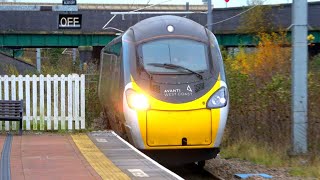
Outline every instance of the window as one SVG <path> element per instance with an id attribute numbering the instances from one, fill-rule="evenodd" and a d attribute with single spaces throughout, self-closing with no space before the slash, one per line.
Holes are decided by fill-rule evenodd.
<path id="1" fill-rule="evenodd" d="M 158 40 L 145 43 L 141 45 L 141 49 L 143 65 L 146 70 L 150 72 L 159 73 L 175 73 L 180 72 L 175 69 L 170 69 L 161 67 L 153 66 L 152 63 L 162 63 L 173 64 L 185 67 L 194 71 L 200 72 L 208 70 L 208 60 L 207 45 L 203 43 L 191 40 L 183 39 L 161 39 L 163 40 Z"/>

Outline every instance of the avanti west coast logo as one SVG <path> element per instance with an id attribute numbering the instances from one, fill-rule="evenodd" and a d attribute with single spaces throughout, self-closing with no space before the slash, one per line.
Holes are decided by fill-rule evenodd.
<path id="1" fill-rule="evenodd" d="M 184 89 L 186 90 L 181 90 L 180 88 L 170 89 L 165 89 L 164 92 L 164 96 L 168 97 L 173 96 L 192 96 L 192 94 L 193 90 L 191 89 L 190 85 L 186 85 L 188 86 Z"/>

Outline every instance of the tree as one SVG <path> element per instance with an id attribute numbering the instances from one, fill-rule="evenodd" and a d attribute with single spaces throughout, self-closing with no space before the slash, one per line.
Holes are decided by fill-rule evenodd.
<path id="1" fill-rule="evenodd" d="M 266 32 L 270 32 L 272 29 L 272 11 L 271 6 L 269 6 L 263 5 L 263 1 L 259 0 L 249 0 L 248 2 L 247 0 L 248 8 L 252 8 L 252 9 L 248 11 L 241 16 L 240 23 L 238 30 L 239 33 L 253 33 Z"/>

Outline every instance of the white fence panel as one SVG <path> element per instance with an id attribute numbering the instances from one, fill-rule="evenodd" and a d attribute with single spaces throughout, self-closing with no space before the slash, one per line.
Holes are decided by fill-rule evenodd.
<path id="1" fill-rule="evenodd" d="M 76 75 L 60 76 L 55 75 L 53 76 L 48 75 L 46 76 L 42 75 L 38 76 L 34 75 L 31 78 L 29 75 L 23 76 L 19 75 L 18 77 L 14 76 L 0 76 L 0 100 L 24 100 L 24 104 L 23 129 L 26 130 L 37 130 L 54 130 L 63 129 L 61 130 L 85 129 L 85 75 Z M 16 130 L 17 122 L 13 122 L 5 121 L 5 130 Z M 0 120 L 0 130 L 3 130 L 3 124 Z M 68 123 L 65 123 L 67 119 Z"/>
<path id="2" fill-rule="evenodd" d="M 38 76 L 34 75 L 32 77 L 32 95 L 33 99 L 32 104 L 33 104 L 32 108 L 33 112 L 33 119 L 32 117 L 33 121 L 32 120 L 33 124 L 33 130 L 37 130 L 37 115 L 38 117 L 37 112 L 38 108 L 37 97 L 38 97 L 37 90 L 38 86 L 37 85 L 37 77 Z"/>
<path id="3" fill-rule="evenodd" d="M 40 130 L 44 130 L 44 109 L 45 111 L 44 106 L 44 76 L 42 75 L 40 75 L 40 85 L 39 83 L 40 89 L 39 88 L 40 92 Z"/>
<path id="4" fill-rule="evenodd" d="M 22 119 L 26 120 L 26 130 L 30 130 L 31 129 L 30 120 L 31 120 L 30 115 L 30 105 L 31 107 L 30 98 L 30 76 L 28 75 L 26 75 L 25 79 L 26 85 L 25 92 L 26 90 L 25 105 L 25 113 L 26 117 Z"/>
<path id="5" fill-rule="evenodd" d="M 16 78 L 13 74 L 10 79 L 11 79 L 11 100 L 16 100 Z M 14 122 L 16 121 L 12 122 L 12 130 L 16 130 L 16 122 Z"/>
<path id="6" fill-rule="evenodd" d="M 4 100 L 9 100 L 9 78 L 6 74 L 4 77 Z M 5 122 L 5 130 L 9 130 L 9 122 L 7 122 L 9 121 Z"/>
<path id="7" fill-rule="evenodd" d="M 24 90 L 23 85 L 23 77 L 24 76 L 20 75 L 18 77 L 18 89 L 19 95 L 18 99 L 24 99 L 23 96 L 24 98 L 23 94 Z"/>
<path id="8" fill-rule="evenodd" d="M 85 74 L 84 76 L 82 73 L 80 82 L 81 86 L 80 84 L 81 96 L 80 94 L 81 102 L 80 106 L 81 108 L 80 112 L 81 124 L 81 129 L 85 129 Z"/>
<path id="9" fill-rule="evenodd" d="M 72 77 L 73 79 L 72 75 L 69 75 L 68 78 L 68 129 L 71 130 L 72 130 L 72 124 L 73 116 L 72 118 L 73 112 L 73 108 L 72 110 L 73 104 L 72 98 L 73 92 L 72 84 L 73 86 Z"/>
<path id="10" fill-rule="evenodd" d="M 58 76 L 56 75 L 54 75 L 54 130 L 58 130 Z"/>
<path id="11" fill-rule="evenodd" d="M 79 92 L 78 90 L 74 90 L 74 104 L 73 102 L 74 108 L 75 124 L 75 129 L 79 129 Z M 78 75 L 74 75 L 75 80 L 74 83 L 74 89 L 79 89 L 79 77 Z"/>
<path id="12" fill-rule="evenodd" d="M 47 115 L 46 119 L 47 123 L 47 129 L 51 129 L 51 120 L 52 122 L 51 113 L 51 76 L 49 75 L 47 75 L 47 94 L 46 92 L 47 98 Z"/>
<path id="13" fill-rule="evenodd" d="M 61 129 L 66 129 L 65 122 L 66 117 L 65 114 L 65 82 L 66 78 L 65 80 L 65 75 L 61 75 L 61 89 L 60 93 L 61 92 L 60 96 L 61 102 L 60 100 L 61 106 L 61 112 L 60 110 L 61 115 L 60 113 L 61 118 L 60 123 L 61 121 L 60 125 L 61 123 Z"/>
<path id="14" fill-rule="evenodd" d="M 2 87 L 3 82 L 2 84 L 3 80 L 3 77 L 0 77 L 0 100 L 4 99 L 2 97 L 2 91 L 3 93 L 2 89 L 3 85 Z M 2 121 L 0 121 L 0 130 L 2 130 Z"/>

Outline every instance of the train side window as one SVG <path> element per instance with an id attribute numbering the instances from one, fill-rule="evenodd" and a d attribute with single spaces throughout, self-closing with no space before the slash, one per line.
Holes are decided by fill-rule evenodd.
<path id="1" fill-rule="evenodd" d="M 112 101 L 113 107 L 112 107 L 115 112 L 118 112 L 119 110 L 119 103 L 123 101 L 119 101 L 119 96 L 121 92 L 120 91 L 119 84 L 120 86 L 119 80 L 120 82 L 120 58 L 116 56 L 115 55 L 112 59 L 112 79 L 110 80 L 111 84 L 110 95 L 109 93 L 110 98 Z"/>
<path id="2" fill-rule="evenodd" d="M 109 96 L 111 89 L 111 83 L 110 83 L 112 79 L 111 77 L 112 73 L 112 61 L 116 56 L 112 54 L 103 53 L 102 55 L 102 59 L 100 63 L 100 73 L 99 90 L 100 98 L 103 98 L 101 99 L 100 99 L 102 103 L 105 103 L 109 101 L 110 100 L 110 96 Z"/>
<path id="3" fill-rule="evenodd" d="M 115 104 L 119 101 L 120 87 L 119 89 L 120 81 L 120 64 L 121 58 L 120 60 L 121 49 L 122 45 L 120 40 L 118 43 L 105 47 L 102 52 L 102 59 L 100 71 L 100 80 L 99 91 L 100 97 L 103 101 L 101 102 L 105 104 L 106 105 Z M 114 110 L 112 111 L 116 111 L 119 109 L 115 106 L 108 106 L 108 108 Z"/>
<path id="4" fill-rule="evenodd" d="M 111 72 L 110 81 L 111 85 L 109 93 L 110 91 L 110 94 L 109 94 L 112 98 L 113 99 L 115 91 L 115 82 L 116 74 L 116 70 L 117 56 L 113 55 L 112 57 L 110 66 L 111 70 Z"/>

